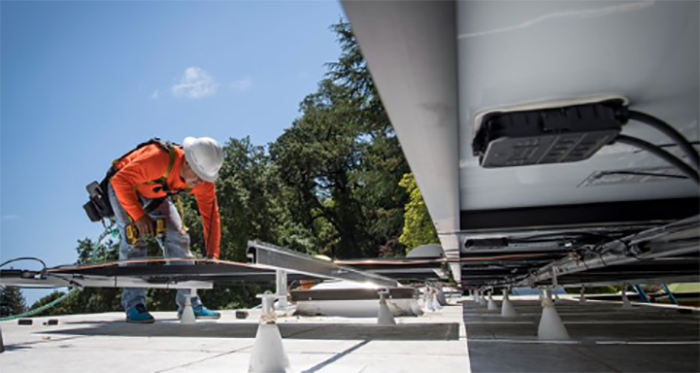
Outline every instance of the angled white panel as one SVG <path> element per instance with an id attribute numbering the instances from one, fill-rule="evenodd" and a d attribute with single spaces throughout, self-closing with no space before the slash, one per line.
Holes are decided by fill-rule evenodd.
<path id="1" fill-rule="evenodd" d="M 343 1 L 343 6 L 388 114 L 434 221 L 439 232 L 453 232 L 459 229 L 458 146 L 455 5 L 450 1 Z M 458 255 L 457 238 L 441 234 L 441 243 L 449 256 Z"/>

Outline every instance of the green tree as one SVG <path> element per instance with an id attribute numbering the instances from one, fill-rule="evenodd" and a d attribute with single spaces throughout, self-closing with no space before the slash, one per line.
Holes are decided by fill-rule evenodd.
<path id="1" fill-rule="evenodd" d="M 398 241 L 403 225 L 404 206 L 408 201 L 408 195 L 398 184 L 404 174 L 410 171 L 397 137 L 383 105 L 366 63 L 349 24 L 341 21 L 330 28 L 336 33 L 341 49 L 341 54 L 337 62 L 329 64 L 329 78 L 348 91 L 351 104 L 355 109 L 360 133 L 357 141 L 363 144 L 361 159 L 361 171 L 355 174 L 360 187 L 357 191 L 357 197 L 364 210 L 372 248 L 380 247 L 383 251 L 378 253 L 374 248 L 365 255 L 389 254 L 393 256 L 403 251 Z"/>
<path id="2" fill-rule="evenodd" d="M 414 177 L 412 173 L 404 175 L 399 185 L 404 188 L 410 196 L 410 201 L 405 207 L 405 222 L 402 234 L 399 241 L 410 250 L 421 245 L 435 243 L 439 243 L 436 230 Z"/>
<path id="3" fill-rule="evenodd" d="M 321 240 L 321 247 L 335 251 L 335 255 L 342 258 L 360 257 L 362 253 L 362 246 L 368 234 L 363 224 L 364 218 L 362 209 L 354 193 L 358 186 L 353 172 L 360 168 L 361 146 L 356 140 L 359 134 L 355 121 L 354 108 L 347 99 L 347 91 L 329 80 L 325 80 L 320 84 L 318 93 L 307 96 L 301 106 L 303 114 L 271 147 L 271 153 L 281 177 L 285 184 L 294 191 L 288 210 L 294 219 L 299 222 Z M 326 224 L 332 226 L 331 230 L 324 230 Z"/>
<path id="4" fill-rule="evenodd" d="M 87 312 L 83 306 L 77 300 L 78 296 L 78 292 L 74 292 L 68 296 L 68 298 L 42 312 L 39 316 L 54 316 L 67 314 L 82 313 Z M 30 309 L 34 310 L 50 303 L 64 296 L 67 292 L 56 290 L 34 302 Z"/>
<path id="5" fill-rule="evenodd" d="M 317 92 L 306 97 L 300 106 L 301 116 L 270 148 L 272 158 L 291 197 L 286 204 L 292 218 L 310 232 L 320 253 L 342 258 L 352 258 L 379 255 L 381 247 L 395 246 L 403 225 L 403 206 L 407 200 L 407 194 L 397 185 L 403 174 L 409 170 L 395 134 L 374 86 L 371 77 L 348 24 L 342 22 L 333 26 L 341 46 L 341 54 L 338 61 L 330 64 L 328 76 L 319 83 Z"/>
<path id="6" fill-rule="evenodd" d="M 56 290 L 34 302 L 30 308 L 32 310 L 43 306 L 54 301 L 55 300 L 65 295 L 65 292 L 57 290 Z M 45 313 L 48 315 L 53 315 L 50 313 Z"/>
<path id="7" fill-rule="evenodd" d="M 76 264 L 81 265 L 97 262 L 113 261 L 118 259 L 118 242 L 113 241 L 111 235 L 106 235 L 110 232 L 106 232 L 105 236 L 100 242 L 96 242 L 89 238 L 85 238 L 76 242 L 78 243 L 76 250 L 78 257 Z"/>
<path id="8" fill-rule="evenodd" d="M 2 286 L 0 289 L 0 317 L 4 317 L 14 315 L 22 314 L 26 309 L 26 304 L 25 299 L 21 292 L 19 288 L 13 287 Z"/>

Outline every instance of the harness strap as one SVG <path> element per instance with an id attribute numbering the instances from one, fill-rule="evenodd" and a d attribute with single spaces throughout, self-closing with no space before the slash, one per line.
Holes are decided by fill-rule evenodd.
<path id="1" fill-rule="evenodd" d="M 157 184 L 161 186 L 168 197 L 169 196 L 175 195 L 180 192 L 171 192 L 168 187 L 167 181 L 174 167 L 177 157 L 177 155 L 173 146 L 169 146 L 167 150 L 169 154 L 169 163 L 168 168 L 165 173 L 162 177 L 156 180 L 143 183 L 142 184 L 134 185 L 136 191 L 140 185 L 150 185 Z"/>
<path id="2" fill-rule="evenodd" d="M 176 160 L 176 155 L 177 157 L 175 150 L 173 146 L 168 147 L 169 159 L 169 165 L 167 170 L 163 177 L 161 179 L 165 181 L 167 180 L 171 173 L 174 167 Z"/>
<path id="3" fill-rule="evenodd" d="M 177 206 L 178 212 L 179 213 L 181 218 L 182 226 L 184 232 L 188 232 L 188 228 L 185 222 L 185 216 L 183 206 L 181 200 L 178 195 L 172 196 L 175 200 Z"/>

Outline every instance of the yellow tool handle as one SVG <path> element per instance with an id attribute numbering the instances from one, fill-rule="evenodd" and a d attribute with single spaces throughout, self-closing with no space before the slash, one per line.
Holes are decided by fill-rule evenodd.
<path id="1" fill-rule="evenodd" d="M 137 244 L 138 240 L 138 230 L 134 224 L 130 224 L 125 227 L 126 234 L 126 238 L 128 243 L 133 246 Z"/>
<path id="2" fill-rule="evenodd" d="M 166 226 L 165 221 L 164 219 L 160 219 L 156 220 L 156 237 L 159 238 L 164 238 L 166 234 L 167 230 Z"/>

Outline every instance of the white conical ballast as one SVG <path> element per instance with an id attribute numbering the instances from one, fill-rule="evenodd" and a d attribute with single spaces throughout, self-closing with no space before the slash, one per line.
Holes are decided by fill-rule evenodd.
<path id="1" fill-rule="evenodd" d="M 194 324 L 196 323 L 196 319 L 191 302 L 191 299 L 189 295 L 186 299 L 185 307 L 184 308 L 180 320 L 181 324 L 190 325 Z"/>
<path id="2" fill-rule="evenodd" d="M 378 320 L 377 324 L 383 326 L 397 325 L 394 318 L 393 314 L 389 308 L 386 300 L 387 290 L 378 292 L 380 299 L 379 301 Z"/>
<path id="3" fill-rule="evenodd" d="M 290 366 L 289 362 L 282 343 L 282 338 L 280 332 L 276 323 L 261 323 L 258 327 L 254 344 L 251 355 L 249 370 L 250 373 L 278 373 L 287 372 Z"/>
<path id="4" fill-rule="evenodd" d="M 498 310 L 498 307 L 493 299 L 493 297 L 491 293 L 489 295 L 487 307 L 487 310 L 491 311 L 495 311 Z"/>
<path id="5" fill-rule="evenodd" d="M 432 302 L 435 309 L 437 311 L 441 310 L 443 307 L 440 303 L 439 301 L 438 292 L 436 289 L 433 289 L 432 294 Z"/>
<path id="6" fill-rule="evenodd" d="M 426 311 L 430 311 L 433 312 L 437 310 L 436 306 L 433 301 L 433 296 L 432 291 L 433 290 L 428 287 L 425 288 L 424 297 L 424 309 L 425 307 Z"/>
<path id="7" fill-rule="evenodd" d="M 479 296 L 479 304 L 486 307 L 487 303 L 483 293 L 480 293 Z"/>
<path id="8" fill-rule="evenodd" d="M 538 330 L 538 339 L 543 340 L 569 340 L 570 337 L 557 312 L 551 300 L 547 296 L 542 302 L 543 307 L 542 314 Z"/>
<path id="9" fill-rule="evenodd" d="M 251 355 L 249 367 L 249 373 L 280 373 L 287 372 L 290 367 L 289 360 L 283 346 L 281 334 L 276 323 L 276 317 L 273 307 L 274 300 L 276 296 L 268 291 L 264 294 L 256 296 L 262 299 L 262 311 Z"/>
<path id="10" fill-rule="evenodd" d="M 501 316 L 504 317 L 514 317 L 518 316 L 517 312 L 509 298 L 508 291 L 504 291 L 504 296 L 502 304 L 501 312 Z"/>
<path id="11" fill-rule="evenodd" d="M 448 305 L 448 303 L 442 288 L 442 284 L 437 284 L 436 287 L 436 296 L 437 304 L 442 307 Z"/>

